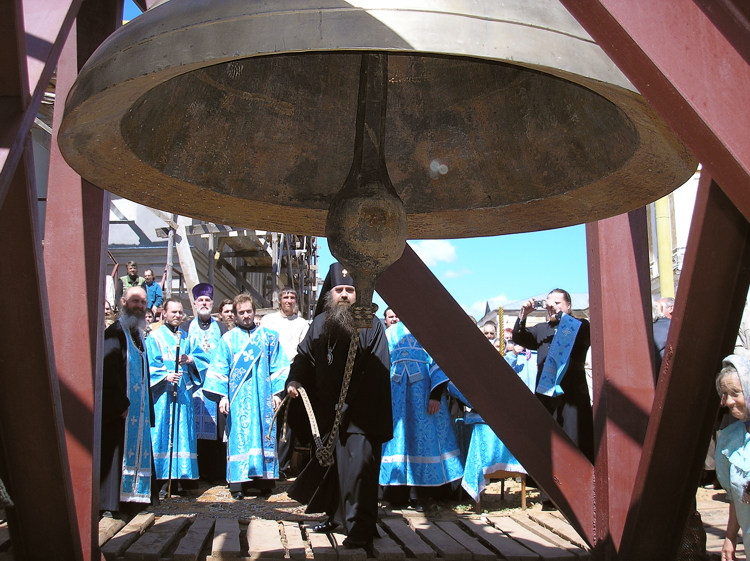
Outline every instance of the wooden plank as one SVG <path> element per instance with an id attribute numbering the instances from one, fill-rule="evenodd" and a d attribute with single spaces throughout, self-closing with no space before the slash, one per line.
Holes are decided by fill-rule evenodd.
<path id="1" fill-rule="evenodd" d="M 502 531 L 507 535 L 540 556 L 543 560 L 558 561 L 568 561 L 576 559 L 576 555 L 564 548 L 558 547 L 532 532 L 508 516 L 490 516 L 489 519 L 496 528 Z"/>
<path id="2" fill-rule="evenodd" d="M 394 538 L 398 542 L 406 549 L 406 551 L 419 560 L 432 560 L 435 556 L 435 551 L 423 541 L 417 535 L 402 519 L 396 518 L 381 519 L 381 523 Z"/>
<path id="3" fill-rule="evenodd" d="M 435 521 L 436 525 L 471 552 L 474 561 L 493 561 L 497 559 L 497 555 L 480 543 L 478 539 L 464 531 L 455 521 Z"/>
<path id="4" fill-rule="evenodd" d="M 338 557 L 336 551 L 332 545 L 327 535 L 312 531 L 312 523 L 305 526 L 306 533 L 313 552 L 313 556 L 316 561 L 337 561 Z"/>
<path id="5" fill-rule="evenodd" d="M 380 561 L 401 561 L 406 558 L 406 554 L 396 542 L 387 535 L 381 535 L 383 536 L 373 539 L 373 555 Z"/>
<path id="6" fill-rule="evenodd" d="M 285 549 L 281 542 L 279 523 L 273 520 L 251 519 L 247 529 L 248 553 L 250 559 L 283 559 L 286 554 Z"/>
<path id="7" fill-rule="evenodd" d="M 217 518 L 215 523 L 214 534 L 211 550 L 211 556 L 215 559 L 228 559 L 240 557 L 241 553 L 239 523 L 237 519 L 225 518 Z"/>
<path id="8" fill-rule="evenodd" d="M 215 524 L 215 518 L 207 516 L 198 516 L 194 521 L 187 533 L 180 542 L 173 555 L 174 561 L 196 561 L 202 550 Z"/>
<path id="9" fill-rule="evenodd" d="M 111 539 L 102 546 L 100 551 L 108 561 L 113 560 L 122 555 L 127 548 L 140 537 L 140 536 L 153 522 L 156 516 L 152 513 L 142 513 L 137 515 L 127 524 Z"/>
<path id="10" fill-rule="evenodd" d="M 125 526 L 125 521 L 118 519 L 105 517 L 99 521 L 98 532 L 98 543 L 100 547 L 110 539 Z M 3 528 L 0 527 L 0 548 L 4 544 L 3 537 Z"/>
<path id="11" fill-rule="evenodd" d="M 429 521 L 416 518 L 409 518 L 408 522 L 415 532 L 439 554 L 439 556 L 449 561 L 468 561 L 472 559 L 472 553 L 464 547 L 457 541 L 443 531 L 440 527 Z"/>
<path id="12" fill-rule="evenodd" d="M 174 541 L 183 528 L 188 524 L 190 520 L 187 516 L 181 515 L 164 515 L 159 518 L 150 529 L 146 532 L 131 546 L 125 551 L 124 558 L 142 561 L 158 561 L 161 556 Z"/>
<path id="13" fill-rule="evenodd" d="M 300 528 L 298 523 L 285 521 L 283 524 L 283 529 L 286 542 L 286 548 L 291 559 L 306 559 L 305 545 Z"/>
<path id="14" fill-rule="evenodd" d="M 367 554 L 365 550 L 361 548 L 347 548 L 342 545 L 347 536 L 333 531 L 331 535 L 335 545 L 339 561 L 365 561 L 367 557 Z"/>
<path id="15" fill-rule="evenodd" d="M 481 520 L 466 518 L 460 521 L 481 540 L 499 553 L 506 559 L 510 561 L 524 561 L 540 559 L 540 556 L 525 547 L 512 539 L 499 530 Z"/>
<path id="16" fill-rule="evenodd" d="M 549 542 L 554 544 L 558 547 L 563 548 L 573 553 L 578 559 L 589 559 L 591 555 L 589 551 L 569 542 L 555 533 L 531 520 L 525 513 L 520 513 L 512 516 L 514 520 L 532 532 L 543 538 Z"/>
<path id="17" fill-rule="evenodd" d="M 579 547 L 586 549 L 587 545 L 569 523 L 561 517 L 552 512 L 534 511 L 526 511 L 530 519 Z"/>

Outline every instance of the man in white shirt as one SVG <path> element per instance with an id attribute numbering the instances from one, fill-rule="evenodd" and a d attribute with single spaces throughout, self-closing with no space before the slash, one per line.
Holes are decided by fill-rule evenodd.
<path id="1" fill-rule="evenodd" d="M 290 287 L 285 287 L 280 294 L 279 311 L 265 315 L 260 322 L 262 327 L 276 331 L 279 336 L 279 344 L 291 363 L 297 353 L 297 346 L 304 338 L 309 328 L 309 323 L 297 314 L 297 295 L 294 289 Z M 279 422 L 277 433 L 277 448 L 279 459 L 279 471 L 282 477 L 290 474 L 292 455 L 294 448 L 294 438 L 288 425 L 286 442 L 281 442 L 280 437 L 282 428 Z"/>

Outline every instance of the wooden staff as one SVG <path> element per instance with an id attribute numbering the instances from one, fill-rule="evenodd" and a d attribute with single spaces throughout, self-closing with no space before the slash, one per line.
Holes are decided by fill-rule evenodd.
<path id="1" fill-rule="evenodd" d="M 172 381 L 171 386 L 172 399 L 171 422 L 171 427 L 169 443 L 169 454 L 168 471 L 169 477 L 168 481 L 167 498 L 171 498 L 172 468 L 174 436 L 175 438 L 176 415 L 177 397 L 178 383 Z M 175 359 L 175 374 L 179 373 L 180 346 L 181 342 L 181 332 L 178 327 L 176 334 L 178 338 Z"/>
<path id="2" fill-rule="evenodd" d="M 499 339 L 499 346 L 500 354 L 503 355 L 505 354 L 506 348 L 504 333 L 504 309 L 501 305 L 498 309 L 498 325 L 497 329 L 498 333 L 497 335 Z"/>

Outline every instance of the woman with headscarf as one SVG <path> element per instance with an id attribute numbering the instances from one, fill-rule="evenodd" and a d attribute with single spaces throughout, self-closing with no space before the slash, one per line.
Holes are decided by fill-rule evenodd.
<path id="1" fill-rule="evenodd" d="M 730 501 L 729 514 L 725 539 L 722 548 L 722 561 L 730 561 L 736 559 L 735 552 L 738 530 L 742 528 L 745 551 L 750 551 L 750 468 L 750 440 L 748 412 L 746 400 L 746 396 L 750 396 L 750 360 L 744 356 L 734 354 L 726 357 L 722 362 L 722 369 L 716 379 L 716 385 L 721 397 L 722 404 L 728 408 L 731 415 L 738 420 L 721 431 L 716 445 L 716 474 Z"/>

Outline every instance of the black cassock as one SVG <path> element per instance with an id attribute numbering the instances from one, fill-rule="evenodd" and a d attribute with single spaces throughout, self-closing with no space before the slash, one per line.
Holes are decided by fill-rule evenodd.
<path id="1" fill-rule="evenodd" d="M 105 330 L 103 350 L 103 368 L 102 391 L 100 479 L 100 511 L 121 511 L 120 496 L 120 487 L 122 471 L 122 460 L 126 422 L 122 415 L 128 408 L 130 404 L 127 394 L 127 377 L 126 373 L 127 349 L 126 337 L 120 322 L 116 321 Z M 130 331 L 134 342 L 140 348 L 142 339 L 136 328 Z M 158 490 L 154 480 L 152 480 L 152 502 L 158 503 Z M 149 393 L 150 418 L 153 427 L 154 412 L 152 400 Z M 140 503 L 132 503 L 140 510 L 144 505 Z"/>
<path id="2" fill-rule="evenodd" d="M 563 430 L 592 462 L 594 457 L 593 424 L 593 417 L 585 371 L 585 361 L 590 342 L 590 325 L 587 320 L 575 318 L 582 322 L 571 352 L 569 365 L 560 385 L 564 393 L 559 396 L 536 395 L 561 426 Z M 557 322 L 552 323 L 546 322 L 527 328 L 524 320 L 517 319 L 513 332 L 513 341 L 529 349 L 537 350 L 537 362 L 538 368 L 536 386 L 538 386 L 548 352 L 556 332 Z"/>
<path id="3" fill-rule="evenodd" d="M 325 479 L 316 481 L 301 473 L 296 490 L 290 490 L 290 496 L 308 503 L 308 512 L 324 512 L 343 527 L 352 545 L 367 545 L 377 536 L 378 482 L 382 444 L 392 438 L 392 422 L 390 380 L 390 357 L 384 329 L 380 321 L 374 317 L 372 327 L 360 331 L 359 344 L 346 401 L 346 406 L 335 447 L 336 465 L 329 470 L 319 469 L 314 456 L 305 471 L 315 471 Z M 295 381 L 302 385 L 310 397 L 321 435 L 327 436 L 334 423 L 336 405 L 339 399 L 350 340 L 343 334 L 329 340 L 324 331 L 325 313 L 316 316 L 291 366 L 288 382 Z M 296 399 L 292 406 L 299 412 L 302 399 Z M 314 497 L 310 484 L 320 486 Z"/>

